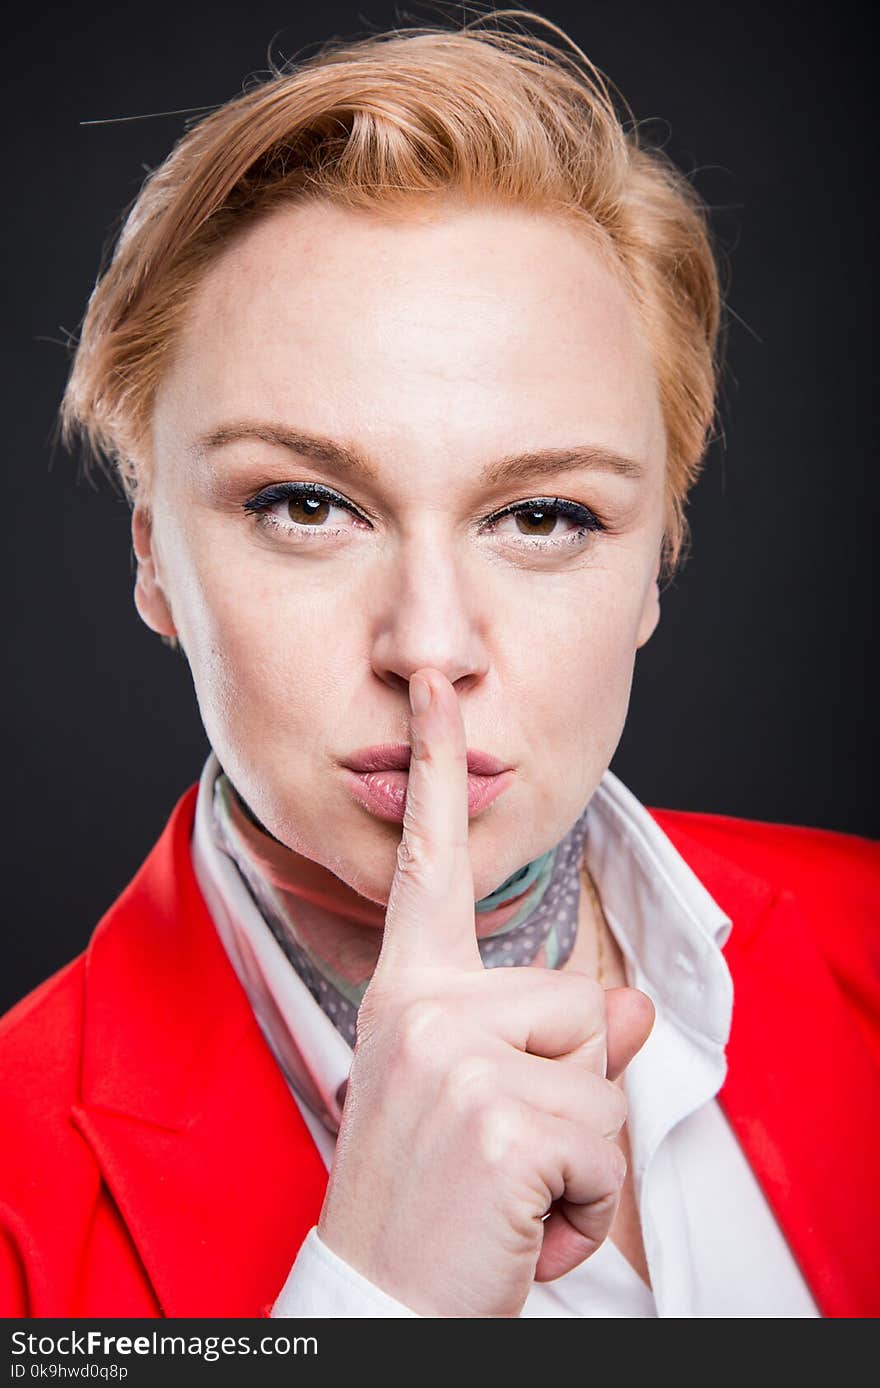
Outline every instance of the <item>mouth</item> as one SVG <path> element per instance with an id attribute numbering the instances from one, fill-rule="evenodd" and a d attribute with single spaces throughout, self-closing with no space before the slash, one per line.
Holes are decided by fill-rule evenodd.
<path id="1" fill-rule="evenodd" d="M 377 745 L 362 749 L 346 758 L 343 764 L 350 769 L 359 772 L 394 771 L 408 771 L 411 757 L 411 749 L 407 743 Z M 468 775 L 487 776 L 499 775 L 511 769 L 508 764 L 480 749 L 467 748 Z"/>
<path id="2" fill-rule="evenodd" d="M 358 772 L 345 768 L 348 787 L 356 800 L 373 815 L 388 822 L 403 823 L 406 804 L 409 771 L 393 769 L 369 772 Z M 493 775 L 467 775 L 468 816 L 474 819 L 505 791 L 516 777 L 512 769 Z"/>
<path id="3" fill-rule="evenodd" d="M 390 822 L 402 823 L 405 809 L 411 752 L 407 744 L 387 744 L 362 750 L 346 759 L 344 764 L 349 789 L 357 801 L 374 816 Z M 468 818 L 477 816 L 502 794 L 515 779 L 515 771 L 497 758 L 478 749 L 467 749 L 468 777 Z"/>

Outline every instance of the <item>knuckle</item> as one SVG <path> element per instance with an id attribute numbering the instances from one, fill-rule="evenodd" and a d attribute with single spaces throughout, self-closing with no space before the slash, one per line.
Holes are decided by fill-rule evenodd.
<path id="1" fill-rule="evenodd" d="M 497 1092 L 497 1079 L 495 1065 L 485 1057 L 466 1055 L 456 1060 L 445 1073 L 441 1086 L 440 1100 L 456 1114 L 466 1114 L 475 1109 L 483 1110 Z"/>
<path id="2" fill-rule="evenodd" d="M 429 764 L 434 760 L 433 749 L 433 744 L 420 735 L 417 729 L 414 725 L 411 729 L 410 748 L 411 760 Z"/>
<path id="3" fill-rule="evenodd" d="M 443 1059 L 445 1049 L 446 1015 L 442 1005 L 433 999 L 420 998 L 407 1001 L 400 1014 L 396 1031 L 396 1053 L 405 1066 L 422 1070 L 433 1067 Z"/>
<path id="4" fill-rule="evenodd" d="M 371 1009 L 362 1002 L 357 1015 L 355 1025 L 355 1052 L 362 1052 L 373 1044 L 377 1034 L 377 1020 Z"/>
<path id="5" fill-rule="evenodd" d="M 382 1009 L 375 995 L 371 995 L 368 989 L 363 998 L 357 1012 L 355 1027 L 356 1045 L 355 1049 L 362 1049 L 367 1045 L 372 1042 L 379 1032 L 382 1020 Z"/>
<path id="6" fill-rule="evenodd" d="M 396 853 L 398 869 L 412 878 L 424 877 L 429 859 L 427 838 L 418 830 L 415 816 L 408 804 L 404 814 L 403 831 Z"/>
<path id="7" fill-rule="evenodd" d="M 516 1106 L 504 1097 L 497 1095 L 480 1110 L 476 1124 L 476 1143 L 484 1167 L 509 1172 L 522 1141 L 522 1120 Z"/>

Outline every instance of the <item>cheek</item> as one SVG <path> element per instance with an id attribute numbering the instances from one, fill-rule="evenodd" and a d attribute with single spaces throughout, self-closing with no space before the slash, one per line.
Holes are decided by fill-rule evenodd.
<path id="1" fill-rule="evenodd" d="M 258 758 L 288 756 L 314 739 L 319 711 L 334 707 L 339 697 L 340 660 L 358 647 L 351 625 L 351 603 L 331 608 L 325 592 L 322 601 L 312 601 L 282 564 L 250 563 L 247 555 L 209 540 L 207 535 L 198 544 L 177 549 L 178 562 L 174 566 L 174 614 L 190 666 L 204 728 L 221 761 L 246 750 L 258 754 Z"/>
<path id="2" fill-rule="evenodd" d="M 194 658 L 191 662 L 206 730 L 219 755 L 220 749 L 211 734 L 266 756 L 287 757 L 297 748 L 313 750 L 322 714 L 337 702 L 340 672 L 338 660 L 352 645 L 331 618 L 313 618 L 300 602 L 277 594 L 255 601 L 238 589 L 218 596 L 213 605 L 208 594 Z"/>
<path id="3" fill-rule="evenodd" d="M 578 784 L 597 781 L 608 764 L 620 738 L 627 713 L 635 663 L 638 616 L 630 596 L 616 593 L 612 584 L 584 585 L 570 603 L 557 605 L 551 628 L 534 632 L 526 647 L 541 653 L 536 661 L 533 654 L 523 672 L 523 681 L 531 680 L 529 694 L 524 696 L 523 707 L 528 708 L 537 749 L 542 746 L 550 752 L 549 766 Z"/>

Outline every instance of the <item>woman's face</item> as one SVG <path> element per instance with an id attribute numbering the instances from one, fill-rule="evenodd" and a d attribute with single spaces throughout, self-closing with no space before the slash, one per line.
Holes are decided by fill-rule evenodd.
<path id="1" fill-rule="evenodd" d="M 546 216 L 516 210 L 447 208 L 433 219 L 386 220 L 315 203 L 279 210 L 254 227 L 213 265 L 199 289 L 155 404 L 151 506 L 134 511 L 138 611 L 153 630 L 178 635 L 189 662 L 206 733 L 226 772 L 263 824 L 288 847 L 324 865 L 373 902 L 387 902 L 402 826 L 371 813 L 353 796 L 344 761 L 360 748 L 408 741 L 408 679 L 423 665 L 442 670 L 458 693 L 469 748 L 487 750 L 516 772 L 507 791 L 469 821 L 476 898 L 558 842 L 578 817 L 611 760 L 625 721 L 636 651 L 658 622 L 657 570 L 663 523 L 665 436 L 652 363 L 626 292 L 584 235 Z M 290 483 L 319 484 L 309 497 L 265 490 Z"/>

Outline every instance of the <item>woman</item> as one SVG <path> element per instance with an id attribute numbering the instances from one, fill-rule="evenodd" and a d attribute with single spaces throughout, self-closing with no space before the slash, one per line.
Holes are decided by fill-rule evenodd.
<path id="1" fill-rule="evenodd" d="M 867 954 L 879 854 L 867 839 L 679 812 L 648 812 L 608 769 L 626 717 L 635 656 L 658 626 L 660 586 L 682 553 L 685 499 L 702 460 L 716 396 L 719 290 L 702 208 L 684 178 L 623 128 L 600 76 L 559 47 L 476 24 L 457 32 L 424 29 L 336 48 L 238 98 L 193 127 L 144 187 L 90 303 L 63 405 L 64 426 L 117 468 L 131 502 L 140 618 L 186 654 L 212 752 L 135 879 L 98 925 L 88 949 L 4 1019 L 3 1305 L 8 1315 L 699 1316 L 876 1314 L 873 1274 L 877 982 Z"/>

